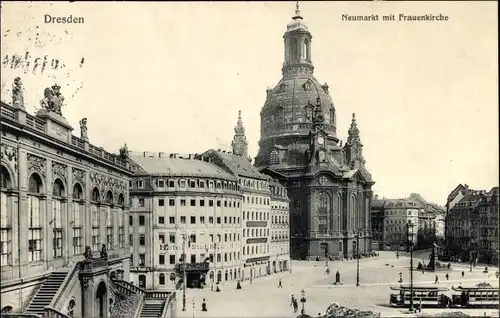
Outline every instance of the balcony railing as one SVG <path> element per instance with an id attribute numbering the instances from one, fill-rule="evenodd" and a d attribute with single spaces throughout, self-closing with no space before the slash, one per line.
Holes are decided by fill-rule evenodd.
<path id="1" fill-rule="evenodd" d="M 100 258 L 98 259 L 94 259 L 81 261 L 80 264 L 80 271 L 83 272 L 92 272 L 108 266 L 108 259 L 106 258 Z"/>
<path id="2" fill-rule="evenodd" d="M 2 102 L 0 110 L 1 118 L 7 118 L 11 120 L 17 121 L 21 125 L 27 126 L 42 133 L 46 133 L 46 120 L 31 115 L 25 112 L 25 110 L 19 109 L 6 104 Z M 88 152 L 93 155 L 120 166 L 126 168 L 126 162 L 117 155 L 107 152 L 101 148 L 88 144 Z M 72 145 L 80 149 L 85 150 L 85 141 L 75 136 L 71 136 L 71 145 Z M 23 112 L 26 115 L 24 120 L 24 115 L 20 116 Z"/>

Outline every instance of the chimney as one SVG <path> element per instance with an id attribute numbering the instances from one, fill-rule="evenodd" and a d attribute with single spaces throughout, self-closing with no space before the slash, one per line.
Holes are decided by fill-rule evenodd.
<path id="1" fill-rule="evenodd" d="M 158 157 L 161 158 L 163 157 L 163 152 L 159 152 Z"/>
<path id="2" fill-rule="evenodd" d="M 174 158 L 174 154 L 172 152 L 170 155 L 170 158 Z"/>
<path id="3" fill-rule="evenodd" d="M 143 157 L 146 158 L 146 152 L 143 152 Z"/>

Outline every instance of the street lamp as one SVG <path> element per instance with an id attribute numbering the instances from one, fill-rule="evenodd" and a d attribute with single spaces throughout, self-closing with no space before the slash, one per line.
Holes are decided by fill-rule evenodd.
<path id="1" fill-rule="evenodd" d="M 195 297 L 193 297 L 192 301 L 192 305 L 193 309 L 192 318 L 195 318 Z"/>
<path id="2" fill-rule="evenodd" d="M 410 304 L 409 311 L 413 311 L 413 227 L 415 226 L 410 219 L 406 225 L 407 227 L 407 244 L 409 249 L 410 255 Z"/>
<path id="3" fill-rule="evenodd" d="M 183 306 L 182 307 L 182 311 L 186 311 L 186 279 L 187 281 L 186 274 L 186 237 L 187 237 L 186 233 L 182 233 L 183 243 L 183 254 L 182 258 L 183 266 L 183 297 L 182 302 Z"/>
<path id="4" fill-rule="evenodd" d="M 301 291 L 301 296 L 302 296 L 300 301 L 301 301 L 302 306 L 302 310 L 301 311 L 302 315 L 305 315 L 305 305 L 306 301 L 305 292 L 303 288 Z"/>
<path id="5" fill-rule="evenodd" d="M 360 277 L 359 264 L 359 238 L 362 230 L 360 229 L 358 229 L 358 231 L 356 235 L 356 249 L 357 267 L 356 284 L 356 286 L 359 286 Z"/>

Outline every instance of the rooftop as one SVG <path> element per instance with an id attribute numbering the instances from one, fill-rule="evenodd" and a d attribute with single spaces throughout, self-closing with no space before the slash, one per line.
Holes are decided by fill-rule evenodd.
<path id="1" fill-rule="evenodd" d="M 207 156 L 214 157 L 213 159 L 214 163 L 219 158 L 222 164 L 226 166 L 229 170 L 236 174 L 240 176 L 263 180 L 270 179 L 267 176 L 259 172 L 258 168 L 254 167 L 250 161 L 246 158 L 242 156 L 231 154 L 233 153 L 222 151 L 218 151 L 211 149 L 204 153 L 203 156 Z"/>

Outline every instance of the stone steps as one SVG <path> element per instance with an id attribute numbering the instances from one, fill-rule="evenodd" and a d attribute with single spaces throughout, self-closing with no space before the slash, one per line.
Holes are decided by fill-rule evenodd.
<path id="1" fill-rule="evenodd" d="M 25 312 L 25 313 L 30 314 L 36 314 L 42 316 L 44 315 L 44 308 L 49 305 L 52 300 L 69 272 L 53 272 L 45 281 L 32 299 Z"/>

